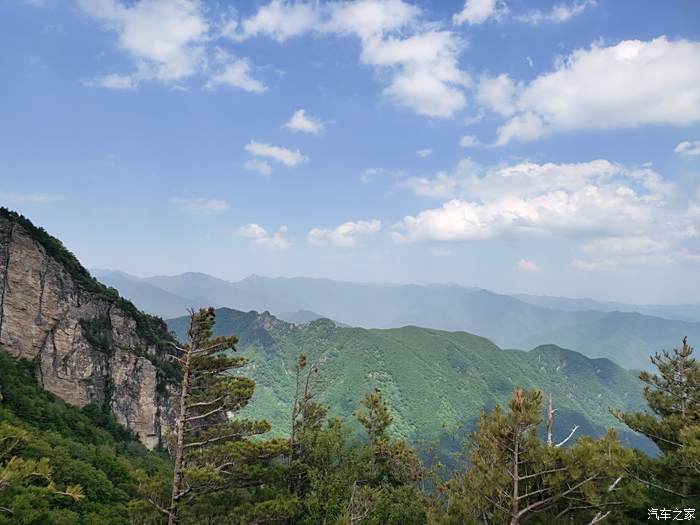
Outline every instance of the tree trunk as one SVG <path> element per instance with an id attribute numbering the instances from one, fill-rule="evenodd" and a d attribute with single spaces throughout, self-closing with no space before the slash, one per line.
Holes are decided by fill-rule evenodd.
<path id="1" fill-rule="evenodd" d="M 186 413 L 187 399 L 189 387 L 190 368 L 190 364 L 194 343 L 190 343 L 184 356 L 183 365 L 183 375 L 182 379 L 178 417 L 176 421 L 176 428 L 175 461 L 169 515 L 168 525 L 177 525 L 178 521 L 177 516 L 176 499 L 181 490 L 183 477 L 184 435 L 187 414 Z"/>
<path id="2" fill-rule="evenodd" d="M 513 487 L 510 525 L 519 525 L 519 479 L 519 457 L 520 453 L 519 448 L 519 433 L 516 429 L 515 435 L 513 453 Z"/>

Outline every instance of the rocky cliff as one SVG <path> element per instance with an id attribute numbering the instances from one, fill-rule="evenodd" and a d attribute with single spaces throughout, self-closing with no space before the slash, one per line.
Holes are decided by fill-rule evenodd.
<path id="1" fill-rule="evenodd" d="M 111 410 L 119 422 L 133 431 L 148 448 L 152 449 L 161 444 L 166 431 L 170 428 L 174 415 L 171 401 L 174 370 L 163 361 L 170 336 L 162 320 L 141 313 L 129 302 L 121 298 L 115 290 L 107 288 L 95 281 L 76 259 L 59 241 L 17 214 L 0 207 L 0 348 L 14 356 L 34 360 L 39 382 L 44 388 L 70 403 L 79 406 L 96 403 Z"/>

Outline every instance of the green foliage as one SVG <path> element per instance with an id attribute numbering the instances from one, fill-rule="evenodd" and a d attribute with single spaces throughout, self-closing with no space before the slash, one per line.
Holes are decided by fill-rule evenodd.
<path id="1" fill-rule="evenodd" d="M 628 496 L 630 482 L 625 473 L 633 454 L 621 445 L 612 431 L 598 441 L 586 436 L 569 448 L 553 445 L 545 445 L 538 436 L 537 429 L 542 422 L 540 392 L 516 389 L 506 412 L 497 406 L 491 413 L 483 412 L 477 430 L 469 436 L 469 464 L 441 485 L 439 503 L 434 510 L 435 521 L 442 524 L 475 523 L 510 523 L 514 525 L 525 522 L 548 523 L 594 523 L 597 517 L 612 516 L 623 502 L 629 507 L 633 505 Z"/>
<path id="2" fill-rule="evenodd" d="M 284 439 L 263 440 L 260 436 L 269 430 L 268 422 L 234 419 L 236 413 L 248 404 L 255 387 L 254 381 L 235 372 L 246 364 L 245 359 L 231 356 L 227 351 L 235 351 L 236 336 L 211 338 L 215 319 L 214 308 L 191 311 L 187 345 L 178 349 L 182 372 L 180 400 L 172 446 L 175 458 L 170 499 L 157 503 L 154 495 L 150 498 L 157 508 L 168 517 L 168 523 L 201 523 L 202 516 L 214 523 L 270 523 L 289 518 L 296 513 L 297 499 L 287 494 L 286 487 L 281 483 L 284 478 L 283 458 L 289 451 L 289 441 Z M 226 502 L 222 507 L 216 501 Z M 284 489 L 276 491 L 276 485 Z"/>
<path id="3" fill-rule="evenodd" d="M 81 319 L 79 322 L 85 338 L 90 345 L 96 350 L 111 356 L 114 352 L 114 344 L 112 338 L 112 324 L 109 316 L 103 316 L 92 319 Z"/>
<path id="4" fill-rule="evenodd" d="M 239 339 L 239 353 L 251 362 L 244 372 L 256 381 L 255 393 L 242 415 L 252 414 L 270 421 L 274 435 L 288 435 L 290 428 L 289 409 L 294 399 L 295 375 L 288 372 L 295 369 L 297 356 L 305 353 L 310 363 L 322 363 L 323 386 L 318 393 L 316 401 L 328 407 L 330 417 L 340 417 L 359 435 L 363 428 L 351 415 L 365 391 L 378 387 L 392 408 L 391 435 L 410 440 L 443 440 L 443 457 L 460 445 L 452 437 L 474 427 L 482 408 L 507 403 L 514 384 L 554 394 L 562 425 L 554 432 L 567 432 L 571 424 L 579 424 L 586 433 L 604 435 L 607 427 L 618 427 L 622 440 L 634 438 L 608 411 L 609 406 L 627 410 L 641 410 L 644 405 L 637 373 L 625 370 L 606 359 L 591 360 L 580 354 L 551 345 L 539 347 L 529 352 L 501 349 L 486 339 L 463 332 L 454 333 L 415 327 L 384 330 L 339 327 L 327 320 L 319 320 L 303 326 L 294 326 L 267 316 L 222 308 L 218 310 L 214 335 L 236 334 Z M 180 337 L 184 334 L 183 318 L 167 321 Z"/>
<path id="5" fill-rule="evenodd" d="M 650 360 L 657 369 L 657 374 L 642 372 L 639 378 L 646 384 L 644 394 L 651 412 L 641 412 L 627 413 L 616 411 L 615 415 L 634 430 L 646 436 L 657 444 L 661 452 L 660 457 L 652 459 L 641 455 L 631 470 L 631 475 L 648 485 L 650 502 L 664 501 L 666 505 L 687 506 L 700 506 L 700 363 L 693 356 L 693 349 L 684 338 L 682 348 L 655 354 Z"/>
<path id="6" fill-rule="evenodd" d="M 14 483 L 8 488 L 0 491 L 0 507 L 10 508 L 14 514 L 0 513 L 0 523 L 55 524 L 127 525 L 127 504 L 137 493 L 139 471 L 153 474 L 169 472 L 169 464 L 164 458 L 149 452 L 125 429 L 116 422 L 112 415 L 93 404 L 80 409 L 66 404 L 37 385 L 34 378 L 32 362 L 14 359 L 0 351 L 0 384 L 2 391 L 0 406 L 0 442 L 7 443 L 6 438 L 13 435 L 18 437 L 10 455 L 15 458 L 12 468 L 21 466 L 20 470 L 29 476 L 23 476 L 25 483 Z M 82 487 L 82 498 L 73 502 L 77 487 Z M 0 458 L 0 463 L 4 463 L 7 458 Z"/>

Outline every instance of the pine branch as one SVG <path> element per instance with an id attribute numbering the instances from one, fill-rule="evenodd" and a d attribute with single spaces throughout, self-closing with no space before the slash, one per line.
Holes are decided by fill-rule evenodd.
<path id="1" fill-rule="evenodd" d="M 604 513 L 604 514 L 599 511 L 600 512 L 597 512 L 595 516 L 587 525 L 593 525 L 600 522 L 601 521 L 607 517 L 611 512 L 612 511 L 608 511 Z"/>
<path id="2" fill-rule="evenodd" d="M 226 407 L 222 405 L 222 406 L 216 408 L 204 414 L 199 415 L 185 418 L 186 423 L 187 422 L 196 421 L 210 417 L 225 410 L 227 408 Z"/>
<path id="3" fill-rule="evenodd" d="M 193 403 L 186 406 L 186 409 L 196 408 L 198 407 L 209 406 L 214 404 L 217 403 L 225 398 L 225 396 L 220 396 L 210 401 Z"/>
<path id="4" fill-rule="evenodd" d="M 516 498 L 518 501 L 544 492 L 550 491 L 551 490 L 550 486 L 545 488 L 533 491 L 529 493 L 524 494 Z"/>
<path id="5" fill-rule="evenodd" d="M 170 518 L 171 516 L 171 512 L 160 505 L 154 501 L 151 497 L 147 497 L 147 501 L 157 509 L 157 510 Z"/>
<path id="6" fill-rule="evenodd" d="M 637 481 L 644 484 L 685 499 L 690 497 L 690 495 L 681 493 L 668 488 L 640 478 L 633 474 L 630 474 L 631 477 Z"/>
<path id="7" fill-rule="evenodd" d="M 577 426 L 579 425 L 574 425 L 570 433 L 564 440 L 559 443 L 555 445 L 555 448 L 558 448 L 562 446 L 572 437 L 579 427 Z"/>
<path id="8" fill-rule="evenodd" d="M 518 513 L 518 517 L 521 517 L 527 513 L 539 507 L 544 507 L 573 492 L 585 484 L 597 478 L 598 474 L 594 474 L 571 487 L 569 487 L 563 492 L 535 502 L 523 509 Z"/>
<path id="9" fill-rule="evenodd" d="M 547 474 L 563 471 L 568 470 L 564 467 L 559 467 L 561 468 L 556 468 L 543 471 L 531 474 L 524 476 L 522 476 L 518 479 L 523 480 L 529 479 L 534 477 L 543 476 Z"/>

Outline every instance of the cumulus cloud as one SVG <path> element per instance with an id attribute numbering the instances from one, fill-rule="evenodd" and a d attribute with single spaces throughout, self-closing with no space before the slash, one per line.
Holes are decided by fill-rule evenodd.
<path id="1" fill-rule="evenodd" d="M 346 222 L 334 229 L 324 229 L 314 228 L 309 231 L 307 238 L 309 243 L 318 246 L 332 245 L 342 247 L 355 247 L 359 245 L 359 237 L 375 234 L 381 230 L 381 222 L 377 219 L 369 221 L 352 221 Z"/>
<path id="2" fill-rule="evenodd" d="M 138 0 L 131 2 L 120 0 L 78 0 L 78 4 L 87 15 L 103 23 L 108 30 L 117 34 L 118 47 L 131 57 L 134 64 L 133 71 L 126 73 L 110 73 L 82 82 L 88 86 L 116 89 L 136 89 L 141 82 L 154 80 L 164 83 L 175 83 L 197 75 L 205 75 L 209 78 L 205 86 L 210 90 L 222 85 L 239 88 L 252 93 L 262 93 L 266 88 L 262 82 L 252 78 L 249 60 L 230 57 L 214 44 L 218 38 L 237 25 L 233 19 L 213 22 L 212 12 L 200 0 Z"/>
<path id="3" fill-rule="evenodd" d="M 292 37 L 300 35 L 308 31 L 320 22 L 320 12 L 315 4 L 298 2 L 294 3 L 279 0 L 274 0 L 259 9 L 256 14 L 244 20 L 237 29 L 239 30 L 229 35 L 235 40 L 244 40 L 248 38 L 263 35 L 269 36 L 279 42 L 283 42 Z"/>
<path id="4" fill-rule="evenodd" d="M 680 143 L 674 148 L 674 152 L 685 155 L 695 156 L 700 155 L 700 140 L 696 140 L 694 141 L 684 141 Z"/>
<path id="5" fill-rule="evenodd" d="M 281 226 L 275 233 L 269 233 L 262 227 L 255 223 L 251 223 L 241 227 L 238 232 L 240 236 L 251 239 L 254 245 L 273 250 L 285 250 L 292 246 L 292 242 L 286 237 L 287 230 L 287 226 Z"/>
<path id="6" fill-rule="evenodd" d="M 600 129 L 632 127 L 647 124 L 669 124 L 686 125 L 700 120 L 700 43 L 683 40 L 670 41 L 663 36 L 649 41 L 629 40 L 607 47 L 597 44 L 588 49 L 580 49 L 559 60 L 554 71 L 539 76 L 527 84 L 515 82 L 506 75 L 482 78 L 477 89 L 477 99 L 487 107 L 509 118 L 500 128 L 497 143 L 503 145 L 513 140 L 528 141 L 553 132 L 580 129 Z"/>
<path id="7" fill-rule="evenodd" d="M 143 0 L 126 5 L 118 0 L 78 0 L 80 7 L 90 16 L 101 21 L 111 30 L 117 33 L 119 47 L 131 55 L 136 61 L 137 71 L 131 75 L 131 82 L 135 84 L 142 80 L 153 79 L 164 81 L 178 80 L 191 75 L 200 68 L 205 56 L 205 43 L 209 29 L 209 24 L 201 10 L 201 3 L 195 0 Z M 108 87 L 122 86 L 128 84 L 125 75 L 108 75 L 101 80 Z"/>
<path id="8" fill-rule="evenodd" d="M 249 171 L 253 171 L 263 176 L 270 176 L 273 172 L 271 165 L 267 161 L 255 159 L 251 159 L 244 163 L 244 168 Z"/>
<path id="9" fill-rule="evenodd" d="M 246 151 L 255 156 L 266 157 L 281 163 L 289 167 L 293 167 L 308 161 L 308 157 L 297 150 L 291 150 L 286 148 L 253 141 L 250 141 L 245 147 Z"/>
<path id="10" fill-rule="evenodd" d="M 193 215 L 210 215 L 222 212 L 228 209 L 229 205 L 225 200 L 204 198 L 175 198 L 171 199 L 171 203 L 175 205 L 182 212 Z"/>
<path id="11" fill-rule="evenodd" d="M 224 64 L 218 71 L 211 75 L 206 85 L 206 89 L 213 90 L 222 85 L 241 89 L 248 92 L 257 93 L 263 93 L 267 88 L 262 82 L 252 77 L 251 72 L 251 63 L 246 59 L 232 59 L 229 62 Z"/>
<path id="12" fill-rule="evenodd" d="M 633 169 L 605 160 L 571 164 L 539 164 L 528 162 L 486 168 L 466 158 L 451 172 L 441 172 L 431 178 L 412 178 L 405 183 L 415 194 L 449 200 L 440 207 L 428 209 L 403 219 L 394 235 L 400 241 L 467 241 L 506 238 L 557 236 L 568 238 L 592 238 L 606 236 L 630 237 L 669 227 L 669 221 L 679 228 L 684 223 L 682 217 L 676 217 L 667 200 L 673 186 L 651 169 Z"/>
<path id="13" fill-rule="evenodd" d="M 425 158 L 431 155 L 433 151 L 429 148 L 423 148 L 425 149 L 420 149 L 416 151 L 416 155 L 421 158 Z"/>
<path id="14" fill-rule="evenodd" d="M 323 123 L 318 119 L 307 115 L 305 109 L 300 109 L 295 111 L 288 122 L 283 126 L 293 131 L 315 134 L 319 134 L 324 128 Z"/>
<path id="15" fill-rule="evenodd" d="M 524 15 L 517 16 L 516 19 L 534 25 L 538 25 L 543 22 L 554 22 L 556 23 L 565 22 L 582 13 L 589 8 L 597 6 L 597 0 L 584 0 L 568 4 L 564 3 L 553 6 L 551 10 L 545 12 L 537 10 L 528 13 Z"/>
<path id="16" fill-rule="evenodd" d="M 484 107 L 505 116 L 510 116 L 516 111 L 515 98 L 517 93 L 522 89 L 522 85 L 518 85 L 505 73 L 495 77 L 484 75 L 479 80 L 476 93 L 477 101 Z"/>
<path id="17" fill-rule="evenodd" d="M 517 269 L 526 272 L 533 273 L 537 273 L 542 271 L 540 267 L 534 262 L 526 259 L 520 259 L 516 265 Z"/>
<path id="18" fill-rule="evenodd" d="M 470 24 L 468 25 L 479 25 L 491 18 L 499 19 L 506 14 L 508 10 L 505 4 L 500 4 L 495 0 L 466 0 L 463 9 L 458 13 L 453 16 L 453 23 L 456 25 Z"/>
<path id="19" fill-rule="evenodd" d="M 435 25 L 421 22 L 422 9 L 401 0 L 358 0 L 350 2 L 308 3 L 294 3 L 275 0 L 260 8 L 253 16 L 242 22 L 234 38 L 239 40 L 264 35 L 281 42 L 289 38 L 312 32 L 322 35 L 351 36 L 359 38 L 361 45 L 361 62 L 380 70 L 388 81 L 382 93 L 389 99 L 420 114 L 435 117 L 450 117 L 465 107 L 466 102 L 463 90 L 470 82 L 469 74 L 459 69 L 458 58 L 464 43 L 451 31 L 437 29 Z"/>

